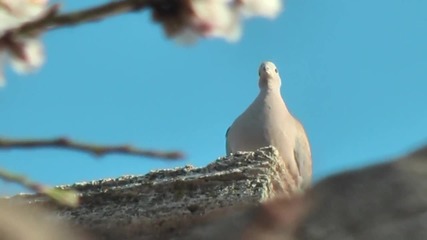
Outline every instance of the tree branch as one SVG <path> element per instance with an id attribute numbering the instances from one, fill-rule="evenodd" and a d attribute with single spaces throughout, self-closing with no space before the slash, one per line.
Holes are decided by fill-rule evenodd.
<path id="1" fill-rule="evenodd" d="M 71 190 L 66 190 L 55 188 L 48 187 L 39 183 L 34 182 L 30 180 L 24 176 L 9 172 L 5 170 L 0 168 L 0 179 L 3 179 L 5 181 L 17 183 L 32 191 L 45 195 L 57 202 L 64 205 L 72 207 L 76 207 L 79 202 L 79 195 L 77 191 Z"/>
<path id="2" fill-rule="evenodd" d="M 149 6 L 164 9 L 166 12 L 183 0 L 121 0 L 117 1 L 113 1 L 102 5 L 87 9 L 57 15 L 59 5 L 54 5 L 50 11 L 43 17 L 37 20 L 25 24 L 11 31 L 14 36 L 18 35 L 37 34 L 44 30 L 54 29 L 65 26 L 70 26 L 90 22 L 97 21 L 112 16 L 128 12 L 137 11 Z"/>
<path id="3" fill-rule="evenodd" d="M 56 148 L 80 151 L 90 153 L 98 156 L 102 156 L 108 154 L 117 153 L 137 156 L 168 159 L 172 160 L 177 159 L 181 159 L 185 156 L 181 152 L 175 151 L 163 151 L 149 150 L 141 149 L 126 145 L 120 146 L 107 146 L 83 143 L 74 141 L 66 138 L 44 139 L 22 140 L 17 140 L 2 138 L 0 138 L 0 149 L 34 148 Z"/>

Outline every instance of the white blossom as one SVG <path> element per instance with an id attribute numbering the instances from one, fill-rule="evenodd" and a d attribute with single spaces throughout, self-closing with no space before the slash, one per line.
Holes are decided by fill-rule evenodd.
<path id="1" fill-rule="evenodd" d="M 17 27 L 23 23 L 30 21 L 35 19 L 44 13 L 47 4 L 47 0 L 0 0 L 0 33 L 1 33 L 9 29 Z"/>
<path id="2" fill-rule="evenodd" d="M 5 85 L 4 72 L 4 66 L 9 62 L 18 73 L 27 73 L 38 68 L 43 64 L 44 60 L 43 46 L 37 37 L 12 37 L 6 33 L 12 29 L 16 28 L 27 22 L 35 20 L 41 17 L 47 9 L 48 0 L 0 0 L 0 87 Z"/>
<path id="3" fill-rule="evenodd" d="M 11 58 L 11 65 L 17 72 L 22 73 L 28 73 L 33 71 L 40 67 L 44 62 L 44 57 L 43 44 L 37 39 L 32 38 L 28 39 L 23 39 L 19 41 L 22 45 L 22 56 L 16 56 Z"/>
<path id="4" fill-rule="evenodd" d="M 162 12 L 162 9 L 155 9 L 153 15 L 155 20 L 161 22 L 167 34 L 180 42 L 194 42 L 200 37 L 216 37 L 223 38 L 232 42 L 237 41 L 241 35 L 242 23 L 245 18 L 259 16 L 269 18 L 276 18 L 282 9 L 282 0 L 184 0 L 180 9 L 171 16 L 166 12 Z"/>
<path id="5" fill-rule="evenodd" d="M 240 37 L 241 31 L 240 20 L 236 11 L 229 3 L 229 1 L 225 0 L 192 0 L 192 7 L 194 14 L 190 17 L 189 26 L 190 28 L 201 36 L 206 37 L 222 37 L 230 41 L 236 41 Z"/>
<path id="6" fill-rule="evenodd" d="M 248 17 L 259 16 L 268 18 L 272 19 L 276 17 L 281 12 L 282 8 L 282 1 L 280 0 L 240 0 L 239 3 L 242 11 L 244 15 Z"/>

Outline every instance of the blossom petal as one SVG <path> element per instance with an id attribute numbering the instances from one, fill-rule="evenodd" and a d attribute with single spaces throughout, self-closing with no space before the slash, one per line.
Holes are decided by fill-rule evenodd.
<path id="1" fill-rule="evenodd" d="M 24 55 L 24 58 L 17 56 L 12 56 L 11 63 L 12 67 L 19 73 L 28 73 L 38 68 L 43 64 L 45 59 L 44 54 L 43 46 L 41 42 L 37 39 L 27 39 L 22 41 L 22 51 Z"/>
<path id="2" fill-rule="evenodd" d="M 47 2 L 49 1 L 43 0 L 0 0 L 0 36 L 7 30 L 18 27 L 19 26 L 26 22 L 34 20 L 43 15 L 47 10 Z"/>
<path id="3" fill-rule="evenodd" d="M 192 0 L 192 6 L 194 14 L 190 19 L 190 26 L 197 32 L 202 36 L 209 37 L 222 37 L 230 41 L 236 41 L 240 36 L 240 18 L 238 12 L 230 5 L 228 0 Z"/>
<path id="4" fill-rule="evenodd" d="M 231 42 L 238 41 L 242 33 L 242 22 L 245 17 L 262 16 L 260 17 L 274 18 L 282 11 L 282 0 L 191 0 L 184 0 L 180 3 L 184 6 L 177 7 L 177 11 L 172 16 L 164 17 L 165 12 L 160 8 L 153 8 L 153 19 L 161 23 L 165 30 L 166 34 L 181 43 L 194 43 L 198 37 L 216 37 L 223 38 Z"/>
<path id="5" fill-rule="evenodd" d="M 0 6 L 4 6 L 5 9 L 9 14 L 14 16 L 24 21 L 27 21 L 32 20 L 37 17 L 45 11 L 48 1 L 44 0 L 0 0 Z"/>
<path id="6" fill-rule="evenodd" d="M 259 16 L 270 18 L 275 18 L 281 12 L 282 8 L 282 1 L 280 0 L 241 0 L 239 1 L 241 9 L 243 13 L 246 17 Z"/>

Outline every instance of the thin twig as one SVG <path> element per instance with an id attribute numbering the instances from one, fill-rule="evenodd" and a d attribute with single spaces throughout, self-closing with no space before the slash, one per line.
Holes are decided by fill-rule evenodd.
<path id="1" fill-rule="evenodd" d="M 25 24 L 20 27 L 13 30 L 13 35 L 24 35 L 38 33 L 45 30 L 54 29 L 65 26 L 70 26 L 90 22 L 97 21 L 112 16 L 124 13 L 136 11 L 143 9 L 149 6 L 162 6 L 167 8 L 172 2 L 175 3 L 181 0 L 120 0 L 118 1 L 114 1 L 98 6 L 73 12 L 56 15 L 56 14 L 49 14 L 37 20 Z M 52 8 L 59 8 L 55 4 Z M 58 11 L 52 10 L 55 13 Z"/>
<path id="2" fill-rule="evenodd" d="M 45 139 L 23 140 L 16 140 L 12 139 L 0 138 L 0 149 L 7 149 L 30 148 L 57 148 L 81 151 L 94 154 L 98 156 L 102 156 L 108 154 L 116 153 L 139 156 L 146 157 L 169 159 L 172 160 L 177 159 L 181 159 L 185 156 L 181 152 L 175 151 L 167 151 L 147 150 L 125 145 L 121 146 L 112 146 L 98 145 L 78 142 L 65 138 Z"/>
<path id="3" fill-rule="evenodd" d="M 24 176 L 13 173 L 0 168 L 0 179 L 5 181 L 17 183 L 26 188 L 33 191 L 47 196 L 57 202 L 64 205 L 72 207 L 76 207 L 79 202 L 79 194 L 74 190 L 69 189 L 69 190 L 60 189 L 48 187 L 42 184 L 34 182 L 30 180 Z"/>
<path id="4" fill-rule="evenodd" d="M 6 181 L 11 182 L 19 183 L 21 185 L 33 191 L 38 192 L 42 189 L 42 185 L 31 181 L 25 177 L 23 176 L 11 173 L 5 170 L 0 168 L 0 178 Z"/>

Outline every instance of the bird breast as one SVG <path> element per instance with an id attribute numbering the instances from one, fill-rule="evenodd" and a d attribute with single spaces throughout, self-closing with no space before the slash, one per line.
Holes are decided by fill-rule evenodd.
<path id="1" fill-rule="evenodd" d="M 287 129 L 287 123 L 293 120 L 287 109 L 285 104 L 280 96 L 268 96 L 259 95 L 243 114 L 237 118 L 229 132 L 229 138 L 234 145 L 230 145 L 232 152 L 241 151 L 252 151 L 265 146 L 272 145 L 279 149 L 281 147 L 276 145 L 278 143 L 285 144 L 290 143 L 291 129 Z M 276 99 L 273 101 L 269 97 L 278 97 L 281 99 Z"/>

